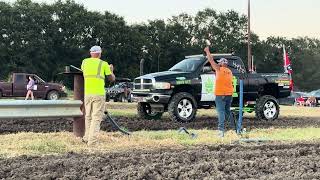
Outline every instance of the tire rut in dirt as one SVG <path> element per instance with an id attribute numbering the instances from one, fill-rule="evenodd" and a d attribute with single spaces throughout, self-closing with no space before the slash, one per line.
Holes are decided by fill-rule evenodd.
<path id="1" fill-rule="evenodd" d="M 276 144 L 254 145 L 247 146 L 231 145 L 226 145 L 199 147 L 192 149 L 168 150 L 133 151 L 102 154 L 94 154 L 88 155 L 71 153 L 60 156 L 31 157 L 25 156 L 7 159 L 0 159 L 0 179 L 22 179 L 26 178 L 43 179 L 55 179 L 59 178 L 66 179 L 202 179 L 206 178 L 215 179 L 281 179 L 285 178 L 290 179 L 320 179 L 320 143 L 303 143 L 301 144 L 288 144 L 284 145 Z"/>
<path id="2" fill-rule="evenodd" d="M 217 130 L 218 121 L 216 117 L 204 117 L 198 117 L 194 122 L 188 123 L 181 123 L 172 121 L 168 119 L 157 120 L 153 120 L 139 119 L 135 117 L 113 117 L 119 125 L 131 131 L 148 130 L 175 130 L 181 127 L 196 129 L 202 129 L 204 128 Z M 24 120 L 22 119 L 20 120 L 0 120 L 0 134 L 4 134 L 20 132 L 51 132 L 72 131 L 72 120 L 68 119 L 28 119 Z M 247 130 L 260 128 L 292 128 L 315 127 L 320 127 L 320 118 L 304 117 L 282 117 L 277 120 L 273 121 L 258 121 L 253 118 L 244 118 L 243 125 Z M 104 131 L 116 131 L 109 122 L 102 122 L 101 129 Z"/>

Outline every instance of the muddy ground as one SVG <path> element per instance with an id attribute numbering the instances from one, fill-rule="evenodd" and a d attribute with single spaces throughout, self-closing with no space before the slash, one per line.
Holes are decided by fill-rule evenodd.
<path id="1" fill-rule="evenodd" d="M 226 145 L 199 147 L 191 149 L 171 150 L 136 151 L 102 154 L 94 154 L 88 155 L 71 153 L 60 156 L 54 156 L 36 157 L 22 156 L 17 158 L 5 159 L 0 159 L 0 179 L 62 179 L 320 179 L 320 143 L 305 143 L 303 144 L 282 145 L 278 144 L 252 145 Z"/>
<path id="2" fill-rule="evenodd" d="M 151 150 L 138 151 L 134 150 L 125 152 L 98 154 L 81 154 L 69 153 L 64 155 L 35 157 L 33 156 L 22 156 L 14 158 L 4 159 L 0 159 L 0 179 L 109 179 L 229 179 L 320 179 L 320 142 L 312 143 L 288 144 L 271 143 L 263 144 L 243 144 L 208 146 L 202 146 L 179 150 L 175 149 Z M 200 116 L 196 121 L 188 124 L 183 124 L 171 121 L 167 118 L 160 120 L 145 120 L 134 117 L 115 117 L 116 121 L 123 127 L 125 127 L 131 131 L 146 130 L 160 130 L 177 129 L 182 126 L 195 129 L 216 129 L 217 125 L 217 117 Z M 0 134 L 4 134 L 20 132 L 49 132 L 72 131 L 72 119 L 59 119 L 31 119 L 9 120 L 0 120 Z M 280 117 L 278 120 L 270 122 L 264 121 L 257 121 L 252 118 L 245 117 L 243 124 L 248 130 L 258 128 L 288 128 L 311 127 L 320 127 L 320 118 L 304 117 Z M 106 131 L 114 131 L 110 123 L 102 122 L 102 129 Z"/>
<path id="3" fill-rule="evenodd" d="M 183 126 L 188 128 L 199 129 L 207 128 L 210 129 L 217 129 L 217 122 L 218 122 L 216 117 L 209 117 L 203 116 L 196 118 L 195 122 L 185 124 L 174 122 L 166 118 L 159 120 L 147 120 L 139 119 L 135 117 L 115 117 L 114 119 L 117 121 L 119 125 L 128 129 L 131 131 L 146 130 L 162 130 L 177 129 Z M 31 119 L 9 120 L 0 120 L 0 134 L 4 134 L 20 132 L 53 132 L 68 131 L 72 131 L 72 119 Z M 311 127 L 320 127 L 320 118 L 310 117 L 281 117 L 274 121 L 258 121 L 253 118 L 244 118 L 243 125 L 248 130 L 258 128 L 288 128 Z M 103 122 L 101 128 L 105 131 L 114 131 L 114 129 L 109 122 Z"/>

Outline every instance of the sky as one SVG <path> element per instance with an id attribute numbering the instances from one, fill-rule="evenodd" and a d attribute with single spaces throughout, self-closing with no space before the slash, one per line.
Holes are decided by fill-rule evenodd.
<path id="1" fill-rule="evenodd" d="M 251 29 L 263 39 L 270 36 L 282 36 L 290 38 L 305 36 L 316 38 L 320 38 L 320 22 L 318 18 L 320 18 L 320 0 L 251 0 L 252 25 Z M 194 15 L 200 10 L 207 8 L 212 8 L 220 12 L 229 10 L 231 9 L 243 14 L 247 14 L 247 0 L 157 0 L 76 0 L 75 2 L 82 4 L 90 10 L 99 11 L 101 12 L 108 11 L 124 17 L 125 20 L 130 24 L 145 22 L 156 19 L 167 19 L 175 15 L 186 13 Z M 54 2 L 54 0 L 34 0 L 32 1 L 50 3 Z M 14 0 L 3 0 L 7 2 L 14 2 Z"/>

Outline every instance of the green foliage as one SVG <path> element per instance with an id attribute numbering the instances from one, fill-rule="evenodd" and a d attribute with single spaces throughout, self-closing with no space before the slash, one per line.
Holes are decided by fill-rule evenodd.
<path id="1" fill-rule="evenodd" d="M 41 154 L 64 153 L 66 150 L 66 146 L 64 143 L 55 141 L 44 141 L 40 142 L 36 142 L 32 144 L 27 144 L 21 148 L 29 151 L 31 151 L 35 154 Z"/>
<path id="2" fill-rule="evenodd" d="M 213 45 L 212 51 L 224 53 L 234 52 L 242 58 L 246 64 L 247 54 L 246 35 L 247 17 L 234 11 L 219 13 L 211 9 L 200 10 L 194 17 L 184 13 L 166 20 L 154 20 L 144 24 L 128 25 L 122 17 L 107 12 L 103 13 L 90 11 L 71 0 L 63 1 L 59 0 L 52 4 L 41 4 L 27 0 L 19 0 L 12 4 L 4 2 L 0 2 L 0 50 L 1 67 L 0 78 L 5 79 L 11 72 L 22 72 L 35 73 L 47 80 L 64 81 L 71 89 L 72 79 L 58 74 L 63 71 L 66 65 L 80 66 L 81 60 L 88 56 L 88 49 L 93 45 L 100 45 L 104 48 L 102 58 L 115 65 L 115 74 L 119 77 L 136 78 L 139 74 L 139 66 L 142 55 L 141 49 L 144 45 L 148 47 L 149 53 L 145 57 L 145 73 L 149 73 L 166 70 L 183 59 L 186 55 L 202 53 L 205 39 L 209 39 Z M 283 72 L 282 45 L 285 44 L 292 60 L 292 65 L 294 72 L 293 77 L 296 87 L 301 90 L 319 89 L 320 81 L 320 71 L 316 69 L 320 64 L 320 41 L 316 39 L 302 38 L 289 39 L 278 37 L 270 37 L 266 40 L 262 40 L 254 33 L 252 39 L 253 52 L 258 72 Z"/>

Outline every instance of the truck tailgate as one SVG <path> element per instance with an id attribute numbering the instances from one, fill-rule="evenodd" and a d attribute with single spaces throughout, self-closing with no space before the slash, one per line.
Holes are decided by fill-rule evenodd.
<path id="1" fill-rule="evenodd" d="M 13 84 L 11 83 L 4 82 L 0 82 L 0 89 L 2 92 L 2 96 L 12 96 L 12 90 Z"/>

